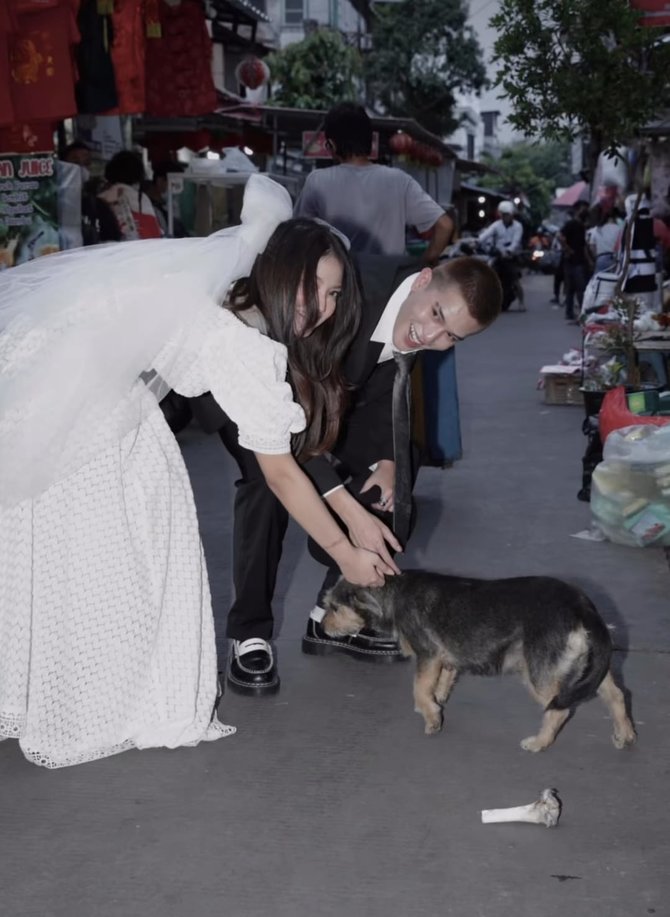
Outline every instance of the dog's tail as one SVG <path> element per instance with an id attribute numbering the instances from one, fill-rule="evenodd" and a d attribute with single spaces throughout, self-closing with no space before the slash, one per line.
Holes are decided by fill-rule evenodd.
<path id="1" fill-rule="evenodd" d="M 546 709 L 566 710 L 573 707 L 595 695 L 609 669 L 611 652 L 611 640 L 605 624 L 599 619 L 589 622 L 589 628 L 586 632 L 588 642 L 584 651 L 575 658 L 560 682 L 558 692 L 547 705 Z"/>

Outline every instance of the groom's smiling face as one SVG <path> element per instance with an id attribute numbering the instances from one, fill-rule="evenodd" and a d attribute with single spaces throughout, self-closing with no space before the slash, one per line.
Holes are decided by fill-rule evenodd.
<path id="1" fill-rule="evenodd" d="M 424 268 L 415 278 L 410 291 L 399 311 L 394 325 L 392 338 L 394 347 L 403 352 L 426 349 L 444 351 L 449 349 L 467 337 L 484 329 L 470 314 L 465 299 L 456 284 L 439 285 L 433 282 L 433 273 L 430 268 Z"/>

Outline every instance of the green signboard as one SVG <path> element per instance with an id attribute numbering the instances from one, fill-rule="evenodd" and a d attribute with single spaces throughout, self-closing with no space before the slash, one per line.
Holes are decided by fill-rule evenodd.
<path id="1" fill-rule="evenodd" d="M 4 269 L 59 250 L 58 199 L 55 156 L 50 153 L 36 154 L 24 154 L 0 155 L 0 269 Z"/>

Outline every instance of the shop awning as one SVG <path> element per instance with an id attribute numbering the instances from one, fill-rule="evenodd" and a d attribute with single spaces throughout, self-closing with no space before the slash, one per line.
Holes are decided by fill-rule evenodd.
<path id="1" fill-rule="evenodd" d="M 579 181 L 570 186 L 566 189 L 552 201 L 552 206 L 568 208 L 573 207 L 580 201 L 584 201 L 589 202 L 590 196 L 589 185 L 583 181 Z"/>
<path id="2" fill-rule="evenodd" d="M 653 27 L 666 27 L 670 25 L 670 2 L 667 0 L 631 0 L 631 6 L 641 13 L 641 21 L 643 25 Z"/>

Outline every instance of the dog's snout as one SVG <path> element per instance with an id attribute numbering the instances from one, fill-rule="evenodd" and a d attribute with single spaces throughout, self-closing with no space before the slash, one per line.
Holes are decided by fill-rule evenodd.
<path id="1" fill-rule="evenodd" d="M 321 623 L 324 630 L 330 636 L 343 636 L 356 634 L 363 628 L 364 623 L 360 616 L 350 607 L 341 605 L 334 607 L 331 606 L 324 616 Z"/>

